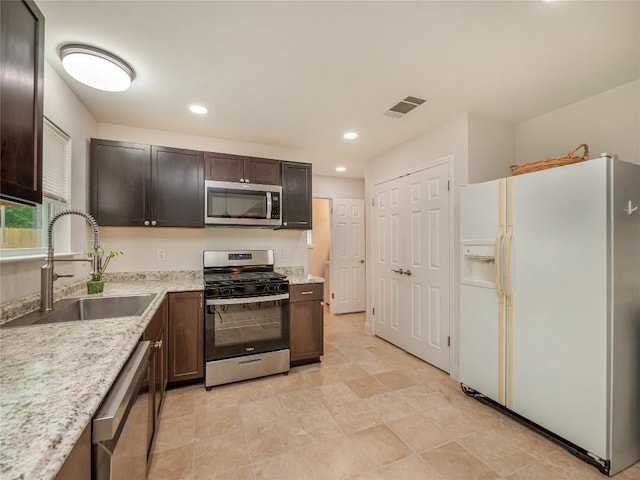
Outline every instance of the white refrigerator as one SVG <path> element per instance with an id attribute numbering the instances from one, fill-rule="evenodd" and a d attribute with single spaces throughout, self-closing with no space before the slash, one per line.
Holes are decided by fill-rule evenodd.
<path id="1" fill-rule="evenodd" d="M 600 464 L 600 469 L 613 475 L 640 459 L 640 208 L 640 165 L 604 157 L 576 164 L 463 187 L 461 193 L 460 380 L 465 385 L 578 447 Z"/>

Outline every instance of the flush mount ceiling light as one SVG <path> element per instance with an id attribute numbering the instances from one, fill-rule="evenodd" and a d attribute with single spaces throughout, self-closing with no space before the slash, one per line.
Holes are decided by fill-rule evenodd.
<path id="1" fill-rule="evenodd" d="M 198 105 L 191 105 L 190 107 L 189 105 L 189 110 L 193 113 L 203 115 L 207 113 L 208 113 L 208 109 L 206 107 Z"/>
<path id="2" fill-rule="evenodd" d="M 357 138 L 359 133 L 351 131 L 343 134 L 343 138 L 348 140 L 352 140 Z"/>
<path id="3" fill-rule="evenodd" d="M 129 88 L 135 76 L 134 70 L 123 60 L 109 52 L 95 47 L 79 44 L 65 44 L 60 47 L 59 54 L 64 68 L 73 78 L 84 84 L 97 89 L 114 92 L 123 91 Z"/>
<path id="4" fill-rule="evenodd" d="M 338 172 L 342 172 L 346 171 L 346 167 L 340 166 L 339 166 L 334 169 Z"/>

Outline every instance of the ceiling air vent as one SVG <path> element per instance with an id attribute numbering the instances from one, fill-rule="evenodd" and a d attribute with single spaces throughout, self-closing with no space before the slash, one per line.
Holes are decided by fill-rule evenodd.
<path id="1" fill-rule="evenodd" d="M 409 96 L 395 105 L 390 109 L 383 114 L 394 118 L 398 118 L 402 117 L 417 107 L 423 104 L 426 100 L 412 96 Z"/>

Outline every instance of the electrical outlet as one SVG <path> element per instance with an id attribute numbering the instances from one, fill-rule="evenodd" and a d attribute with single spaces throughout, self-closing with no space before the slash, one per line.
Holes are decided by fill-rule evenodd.
<path id="1" fill-rule="evenodd" d="M 282 250 L 282 254 L 283 258 L 288 258 L 289 253 L 287 248 L 283 248 Z"/>
<path id="2" fill-rule="evenodd" d="M 166 250 L 164 249 L 157 249 L 157 260 L 160 261 L 165 261 L 166 259 Z"/>

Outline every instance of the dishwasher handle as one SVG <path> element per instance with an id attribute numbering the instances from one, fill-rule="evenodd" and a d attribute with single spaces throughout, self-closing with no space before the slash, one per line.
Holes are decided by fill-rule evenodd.
<path id="1" fill-rule="evenodd" d="M 140 383 L 146 379 L 149 367 L 150 341 L 143 341 L 138 343 L 136 347 L 109 391 L 103 403 L 93 419 L 92 426 L 92 443 L 104 442 L 115 438 L 121 422 L 125 420 L 127 412 L 131 403 L 135 402 Z"/>

